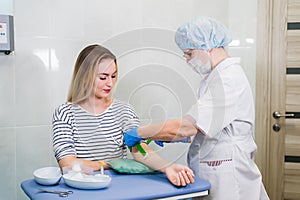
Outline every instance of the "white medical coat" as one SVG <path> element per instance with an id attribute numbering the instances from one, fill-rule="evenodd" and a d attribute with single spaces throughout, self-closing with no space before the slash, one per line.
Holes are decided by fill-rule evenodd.
<path id="1" fill-rule="evenodd" d="M 248 81 L 239 63 L 239 58 L 227 58 L 214 68 L 210 74 L 201 81 L 200 87 L 198 93 L 198 101 L 189 111 L 187 116 L 195 120 L 195 125 L 202 131 L 194 137 L 189 149 L 188 158 L 188 164 L 194 171 L 197 176 L 207 180 L 211 183 L 211 188 L 209 196 L 204 199 L 225 200 L 254 200 L 269 199 L 263 186 L 260 172 L 253 160 L 253 157 L 257 147 L 254 141 L 254 106 L 252 92 Z"/>

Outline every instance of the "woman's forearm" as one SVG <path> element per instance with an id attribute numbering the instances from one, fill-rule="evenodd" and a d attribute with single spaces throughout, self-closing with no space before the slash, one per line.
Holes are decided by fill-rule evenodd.
<path id="1" fill-rule="evenodd" d="M 144 156 L 138 151 L 136 147 L 133 147 L 132 150 L 132 154 L 135 160 L 146 165 L 147 166 L 155 170 L 165 173 L 165 168 L 171 165 L 171 163 L 163 159 L 155 152 L 150 148 L 149 148 L 147 144 L 143 143 L 140 144 L 147 153 L 146 156 Z"/>
<path id="2" fill-rule="evenodd" d="M 72 168 L 72 164 L 75 162 L 81 162 L 83 166 L 91 168 L 95 171 L 99 171 L 101 169 L 101 165 L 104 165 L 104 169 L 109 169 L 109 167 L 106 162 L 94 161 L 86 160 L 77 158 L 74 156 L 67 156 L 59 160 L 59 167 L 63 170 L 64 167 L 67 167 Z"/>

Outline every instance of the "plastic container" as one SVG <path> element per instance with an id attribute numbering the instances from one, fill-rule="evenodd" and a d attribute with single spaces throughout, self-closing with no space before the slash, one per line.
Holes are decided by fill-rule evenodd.
<path id="1" fill-rule="evenodd" d="M 36 182 L 42 185 L 54 185 L 58 183 L 62 177 L 61 172 L 59 167 L 43 167 L 45 168 L 40 168 L 34 171 L 33 174 L 34 178 Z"/>

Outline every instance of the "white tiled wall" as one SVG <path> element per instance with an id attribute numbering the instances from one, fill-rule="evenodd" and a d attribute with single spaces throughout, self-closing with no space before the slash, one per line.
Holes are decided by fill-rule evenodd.
<path id="1" fill-rule="evenodd" d="M 25 179 L 32 178 L 32 173 L 34 169 L 44 166 L 56 165 L 51 148 L 51 118 L 54 107 L 65 102 L 74 63 L 79 51 L 88 44 L 97 43 L 102 44 L 112 50 L 118 56 L 119 70 L 119 80 L 115 93 L 116 97 L 132 104 L 141 118 L 142 124 L 180 117 L 188 110 L 190 105 L 196 100 L 195 94 L 199 81 L 199 76 L 193 73 L 185 63 L 179 50 L 176 46 L 173 39 L 176 28 L 190 18 L 200 15 L 207 15 L 215 18 L 227 25 L 232 32 L 233 39 L 240 44 L 229 48 L 230 55 L 242 57 L 242 63 L 254 91 L 255 82 L 256 10 L 257 2 L 252 0 L 241 1 L 237 0 L 213 0 L 209 1 L 197 0 L 126 0 L 113 0 L 109 1 L 99 0 L 25 0 L 1 0 L 0 5 L 0 14 L 13 14 L 15 22 L 15 52 L 8 56 L 0 54 L 0 167 L 0 199 L 27 199 L 20 187 L 20 182 Z M 161 155 L 171 161 L 185 163 L 185 158 L 188 146 L 184 144 L 172 144 L 163 149 L 153 146 Z"/>

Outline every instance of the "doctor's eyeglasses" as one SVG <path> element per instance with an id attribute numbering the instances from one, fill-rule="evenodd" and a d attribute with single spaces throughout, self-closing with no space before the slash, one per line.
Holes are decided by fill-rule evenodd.
<path id="1" fill-rule="evenodd" d="M 188 51 L 183 52 L 183 57 L 187 59 L 191 59 L 192 55 L 192 50 L 188 50 Z"/>

